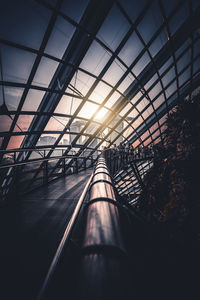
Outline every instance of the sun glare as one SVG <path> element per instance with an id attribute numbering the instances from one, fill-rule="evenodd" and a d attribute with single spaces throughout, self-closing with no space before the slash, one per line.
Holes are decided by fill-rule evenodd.
<path id="1" fill-rule="evenodd" d="M 105 116 L 108 111 L 107 109 L 103 108 L 102 107 L 95 117 L 94 120 L 99 121 L 101 121 Z"/>

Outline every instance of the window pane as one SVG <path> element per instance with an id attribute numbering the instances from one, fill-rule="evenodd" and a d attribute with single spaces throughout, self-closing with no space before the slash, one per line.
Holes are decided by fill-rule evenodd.
<path id="1" fill-rule="evenodd" d="M 46 48 L 45 47 L 45 52 L 53 56 L 57 57 L 61 59 L 68 45 L 75 30 L 75 28 L 69 23 L 62 18 L 60 17 L 58 17 L 56 21 L 55 25 L 48 42 Z M 59 48 L 58 46 L 59 44 Z"/>
<path id="2" fill-rule="evenodd" d="M 117 47 L 128 30 L 130 26 L 128 22 L 125 18 L 121 13 L 117 6 L 114 4 L 103 24 L 100 29 L 97 35 L 98 38 L 100 39 L 113 50 L 116 50 Z"/>
<path id="3" fill-rule="evenodd" d="M 143 45 L 142 43 L 135 32 L 134 32 L 128 40 L 123 48 L 119 54 L 119 56 L 129 67 L 131 64 L 139 54 L 143 47 Z"/>
<path id="4" fill-rule="evenodd" d="M 58 63 L 52 60 L 45 57 L 43 57 L 40 62 L 39 66 L 33 80 L 33 83 L 39 85 L 39 86 L 43 86 L 48 87 L 55 72 L 57 68 L 58 64 Z"/>
<path id="5" fill-rule="evenodd" d="M 95 41 L 93 41 L 93 42 L 86 54 L 81 64 L 80 63 L 80 68 L 82 68 L 93 74 L 98 76 L 101 71 L 104 67 L 110 58 L 110 56 L 103 47 L 102 47 Z"/>
<path id="6" fill-rule="evenodd" d="M 27 131 L 28 131 L 29 127 L 34 116 L 28 115 L 20 115 L 17 121 L 17 124 L 14 129 L 14 132 Z"/>
<path id="7" fill-rule="evenodd" d="M 20 88 L 8 87 L 4 87 L 5 97 L 5 99 L 6 105 L 9 111 L 13 111 L 17 110 L 20 100 L 24 90 Z"/>
<path id="8" fill-rule="evenodd" d="M 57 107 L 56 108 L 55 113 L 60 113 L 64 114 L 73 115 L 76 110 L 82 101 L 81 99 L 69 97 L 64 95 L 61 99 Z"/>
<path id="9" fill-rule="evenodd" d="M 30 89 L 28 93 L 24 104 L 22 108 L 23 111 L 37 111 L 39 105 L 45 93 L 45 92 L 37 90 L 31 89 Z"/>
<path id="10" fill-rule="evenodd" d="M 98 84 L 91 95 L 90 96 L 89 98 L 94 101 L 98 103 L 102 103 L 111 90 L 111 87 L 110 87 L 102 82 L 99 82 Z"/>
<path id="11" fill-rule="evenodd" d="M 0 34 L 1 38 L 15 42 L 20 44 L 34 48 L 39 49 L 41 43 L 49 20 L 51 15 L 51 12 L 35 1 L 26 1 L 20 0 L 16 1 L 10 0 L 1 1 L 1 19 Z"/>
<path id="12" fill-rule="evenodd" d="M 98 107 L 98 105 L 88 102 L 86 102 L 80 111 L 78 115 L 79 117 L 83 117 L 89 119 L 90 119 L 97 109 Z"/>
<path id="13" fill-rule="evenodd" d="M 22 83 L 26 83 L 30 74 L 34 61 L 36 57 L 34 54 L 19 49 L 6 46 L 2 45 L 4 46 L 1 46 L 2 59 L 2 63 L 4 72 L 3 76 L 4 80 L 9 81 Z"/>

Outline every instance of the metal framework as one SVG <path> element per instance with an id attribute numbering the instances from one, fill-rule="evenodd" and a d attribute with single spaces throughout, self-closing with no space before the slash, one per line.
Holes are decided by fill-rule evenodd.
<path id="1" fill-rule="evenodd" d="M 135 148 L 162 142 L 166 116 L 175 105 L 185 97 L 190 97 L 200 86 L 200 8 L 199 1 L 191 0 L 167 2 L 163 0 L 139 1 L 89 0 L 79 3 L 61 0 L 51 2 L 44 0 L 31 0 L 19 10 L 14 0 L 12 8 L 17 10 L 15 16 L 11 18 L 9 9 L 6 5 L 2 8 L 1 27 L 5 29 L 0 31 L 1 66 L 0 90 L 3 100 L 0 107 L 0 137 L 1 147 L 0 156 L 2 164 L 9 163 L 11 154 L 5 151 L 9 150 L 19 167 L 11 165 L 0 174 L 1 195 L 3 199 L 11 192 L 17 178 L 24 178 L 27 170 L 22 164 L 33 160 L 35 151 L 47 148 L 45 155 L 39 154 L 37 168 L 33 168 L 25 189 L 45 183 L 41 178 L 41 172 L 46 169 L 47 162 L 53 158 L 54 162 L 49 170 L 46 182 L 60 176 L 92 166 L 92 155 L 96 158 L 103 146 L 110 147 L 121 142 L 133 144 Z M 151 163 L 138 162 L 131 171 L 140 178 Z M 122 194 L 125 188 L 137 192 L 138 180 L 133 181 L 125 186 L 118 184 Z M 25 26 L 26 18 L 27 15 L 31 22 Z M 62 155 L 54 155 L 60 148 Z M 30 31 L 34 23 L 34 34 Z M 24 150 L 16 152 L 16 148 Z"/>

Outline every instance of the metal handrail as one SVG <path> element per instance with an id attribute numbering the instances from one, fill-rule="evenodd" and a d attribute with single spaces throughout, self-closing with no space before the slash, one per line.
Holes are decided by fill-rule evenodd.
<path id="1" fill-rule="evenodd" d="M 9 153 L 20 152 L 24 152 L 35 151 L 35 152 L 47 150 L 58 151 L 66 150 L 66 148 L 71 148 L 71 146 L 59 145 L 61 146 L 58 146 L 54 148 L 46 146 L 42 146 L 37 148 L 21 148 L 9 149 L 5 149 L 7 150 L 0 149 L 0 153 L 5 153 L 3 154 Z M 88 148 L 84 151 L 86 152 L 90 152 L 90 150 L 95 150 L 92 148 Z M 98 152 L 102 152 L 102 150 L 97 149 L 94 151 Z M 70 149 L 70 151 L 76 152 L 75 151 Z"/>
<path id="2" fill-rule="evenodd" d="M 45 278 L 44 282 L 37 298 L 37 300 L 42 300 L 44 295 L 45 297 L 45 292 L 46 292 L 53 275 L 63 252 L 64 247 L 68 241 L 78 216 L 84 200 L 88 190 L 90 184 L 93 177 L 93 173 L 92 173 L 80 197 L 74 211 L 72 216 L 66 228 L 60 243 L 55 254 L 49 269 Z"/>
<path id="3" fill-rule="evenodd" d="M 34 159 L 26 161 L 19 162 L 15 163 L 5 164 L 0 165 L 0 169 L 8 168 L 17 166 L 31 164 L 39 162 L 47 161 L 65 158 L 80 159 L 84 159 L 82 160 L 87 159 L 84 157 L 82 157 L 74 155 L 68 155 L 64 156 L 57 156 L 46 158 L 38 159 Z M 93 159 L 91 157 L 86 158 L 91 160 Z"/>

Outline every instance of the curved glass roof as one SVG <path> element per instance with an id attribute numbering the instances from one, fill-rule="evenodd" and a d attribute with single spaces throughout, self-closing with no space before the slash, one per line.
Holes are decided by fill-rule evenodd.
<path id="1" fill-rule="evenodd" d="M 1 76 L 0 81 L 0 140 L 1 150 L 0 154 L 2 162 L 10 160 L 17 163 L 37 158 L 40 159 L 31 172 L 31 184 L 38 179 L 47 158 L 57 157 L 51 165 L 51 174 L 59 174 L 63 157 L 72 154 L 86 159 L 86 163 L 89 167 L 91 155 L 104 146 L 110 147 L 114 144 L 128 141 L 135 147 L 148 145 L 162 141 L 166 117 L 175 104 L 184 97 L 191 97 L 192 92 L 199 87 L 200 79 L 200 4 L 198 0 L 175 1 L 123 0 L 116 1 L 106 0 L 36 0 L 8 0 L 1 4 L 0 23 Z M 0 184 L 6 193 L 14 175 L 14 168 L 10 168 L 1 177 Z M 69 172 L 74 163 L 74 159 L 66 158 L 65 163 L 65 173 Z M 24 151 L 12 152 L 13 149 L 26 149 Z"/>

